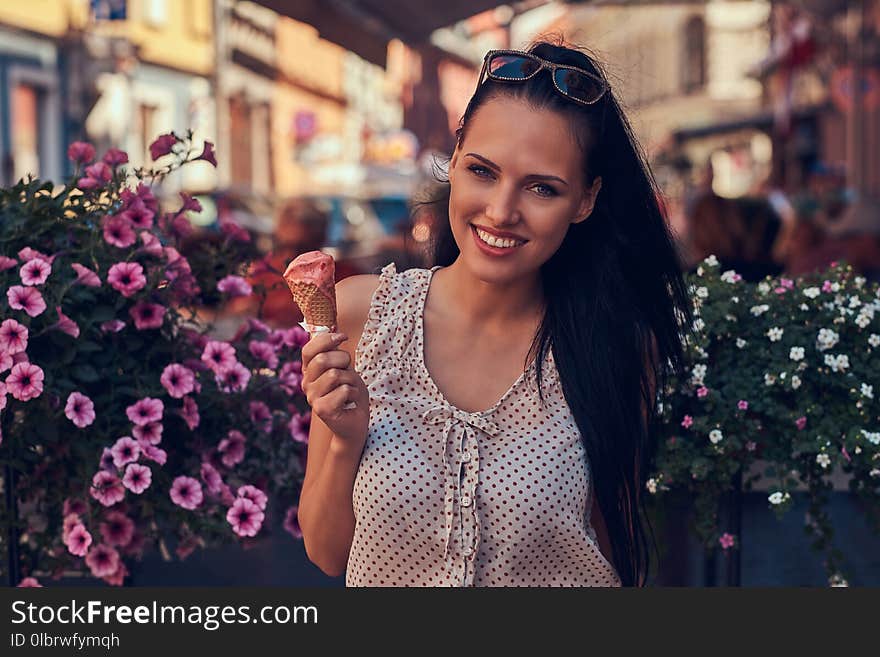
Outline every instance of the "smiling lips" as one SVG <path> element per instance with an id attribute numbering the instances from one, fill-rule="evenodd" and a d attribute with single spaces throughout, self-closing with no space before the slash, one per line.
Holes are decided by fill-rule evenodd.
<path id="1" fill-rule="evenodd" d="M 494 249 L 513 249 L 523 245 L 528 241 L 506 234 L 498 235 L 475 225 L 473 227 L 476 236 L 481 243 Z"/>

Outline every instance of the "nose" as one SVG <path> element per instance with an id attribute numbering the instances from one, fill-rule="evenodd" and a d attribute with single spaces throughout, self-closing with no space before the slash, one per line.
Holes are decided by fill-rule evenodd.
<path id="1" fill-rule="evenodd" d="M 509 187 L 505 185 L 497 185 L 494 190 L 485 211 L 486 217 L 495 225 L 508 225 L 516 223 L 519 219 L 518 200 L 518 196 L 516 188 Z"/>

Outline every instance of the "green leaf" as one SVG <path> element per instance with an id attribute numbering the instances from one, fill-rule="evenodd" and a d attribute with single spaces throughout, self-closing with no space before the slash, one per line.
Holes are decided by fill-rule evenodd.
<path id="1" fill-rule="evenodd" d="M 77 366 L 72 370 L 72 375 L 81 381 L 88 383 L 92 383 L 98 381 L 100 377 L 97 371 L 90 365 L 86 364 Z"/>
<path id="2" fill-rule="evenodd" d="M 116 316 L 116 312 L 111 306 L 101 305 L 95 307 L 92 311 L 91 316 L 93 321 L 102 323 L 114 319 Z"/>

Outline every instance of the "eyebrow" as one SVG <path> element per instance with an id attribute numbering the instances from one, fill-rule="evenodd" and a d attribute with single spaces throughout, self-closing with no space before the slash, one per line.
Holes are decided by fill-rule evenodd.
<path id="1" fill-rule="evenodd" d="M 479 160 L 493 169 L 500 171 L 501 169 L 499 166 L 487 158 L 472 152 L 464 154 Z M 557 181 L 567 186 L 569 185 L 565 180 L 555 175 L 543 174 L 530 174 L 527 178 L 537 178 Z"/>

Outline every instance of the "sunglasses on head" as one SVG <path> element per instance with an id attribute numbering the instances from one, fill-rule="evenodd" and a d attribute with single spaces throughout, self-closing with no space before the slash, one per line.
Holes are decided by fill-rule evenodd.
<path id="1" fill-rule="evenodd" d="M 600 99 L 608 89 L 607 83 L 600 77 L 583 69 L 573 66 L 554 63 L 527 52 L 512 50 L 491 50 L 486 54 L 478 81 L 477 88 L 482 84 L 485 78 L 501 82 L 522 82 L 532 78 L 545 68 L 550 73 L 554 86 L 558 92 L 570 100 L 586 105 L 592 105 Z"/>

